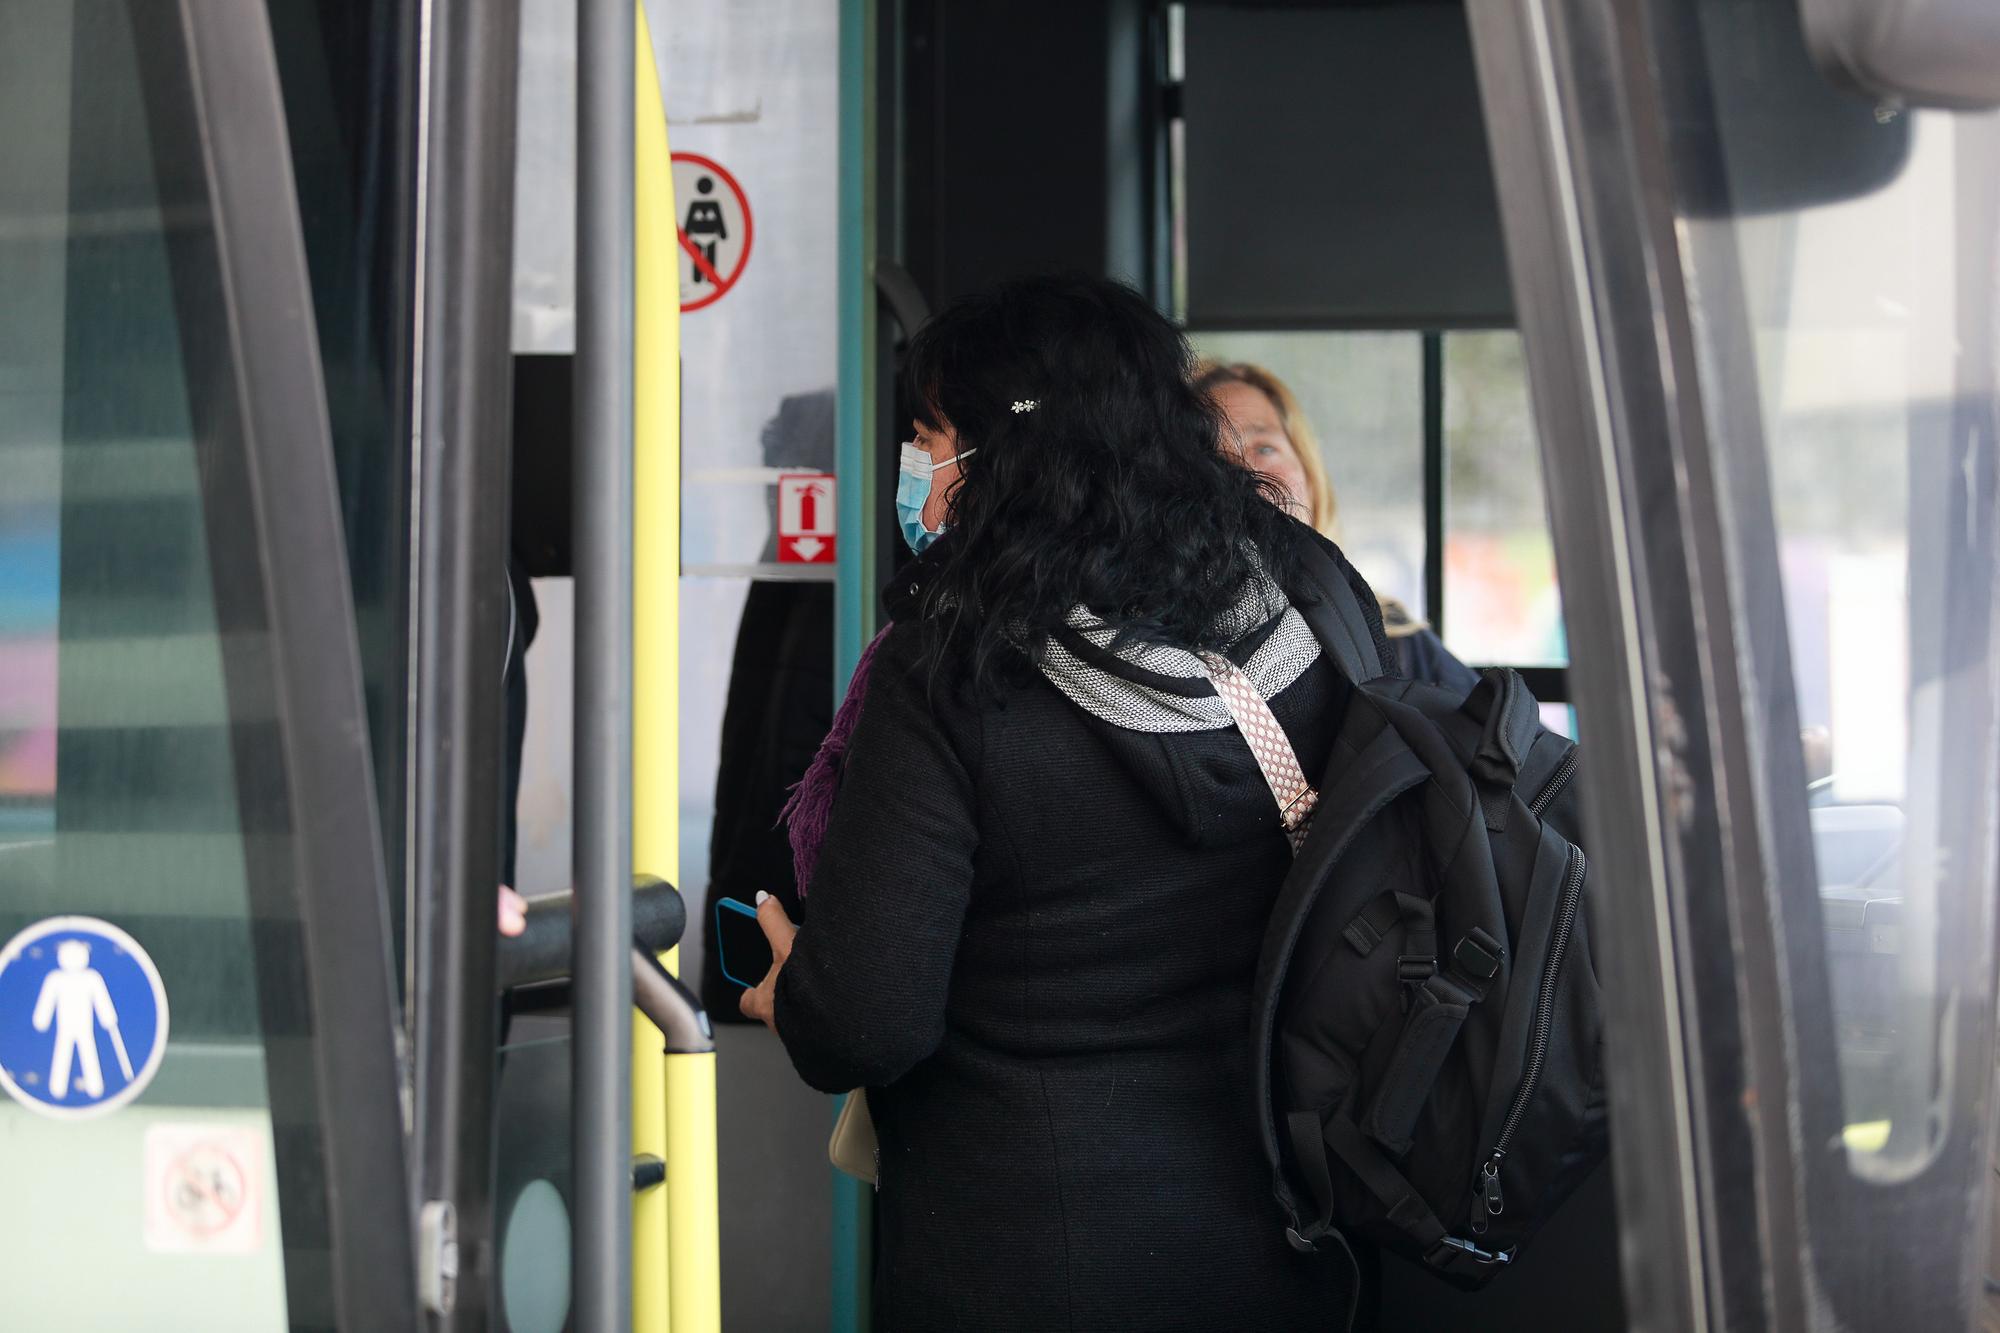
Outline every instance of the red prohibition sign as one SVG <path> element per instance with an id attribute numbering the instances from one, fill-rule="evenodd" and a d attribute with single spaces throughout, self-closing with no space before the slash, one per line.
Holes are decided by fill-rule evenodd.
<path id="1" fill-rule="evenodd" d="M 679 244 L 711 289 L 707 294 L 681 307 L 683 313 L 699 310 L 717 301 L 737 283 L 746 268 L 754 236 L 752 217 L 746 194 L 732 174 L 711 158 L 693 153 L 672 153 L 671 160 L 675 163 L 689 163 L 712 175 L 734 198 L 742 217 L 742 245 L 728 274 L 721 273 L 710 261 L 700 245 L 691 240 L 680 218 L 676 218 L 676 231 Z M 677 198 L 676 206 L 683 203 Z"/>
<path id="2" fill-rule="evenodd" d="M 168 1214 L 181 1229 L 196 1237 L 212 1236 L 230 1227 L 242 1212 L 247 1198 L 247 1181 L 241 1166 L 229 1152 L 212 1144 L 197 1144 L 176 1158 L 163 1184 Z"/>

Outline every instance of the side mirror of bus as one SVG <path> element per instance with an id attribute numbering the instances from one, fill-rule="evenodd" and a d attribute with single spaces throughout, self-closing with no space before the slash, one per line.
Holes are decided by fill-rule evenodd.
<path id="1" fill-rule="evenodd" d="M 1810 49 L 1826 76 L 1869 97 L 1892 103 L 1969 110 L 2000 108 L 2000 9 L 1987 0 L 1801 0 L 1802 16 Z"/>
<path id="2" fill-rule="evenodd" d="M 1671 153 L 1679 161 L 1704 163 L 1700 178 L 1679 182 L 1687 207 L 1698 215 L 1741 215 L 1789 212 L 1873 193 L 1900 174 L 1911 155 L 1911 121 L 1888 105 L 1856 92 L 1851 81 L 1836 83 L 1816 64 L 1802 37 L 1800 15 L 1788 2 L 1689 6 L 1682 30 L 1703 44 L 1710 85 L 1711 122 L 1669 124 L 1668 136 L 1695 138 L 1693 151 Z M 1808 11 L 1824 3 L 1848 4 L 1851 0 L 1801 0 Z M 1724 145 L 1721 162 L 1713 161 L 1712 142 Z"/>

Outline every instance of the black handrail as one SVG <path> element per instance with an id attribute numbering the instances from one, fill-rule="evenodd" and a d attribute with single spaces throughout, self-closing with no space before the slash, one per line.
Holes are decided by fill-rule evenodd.
<path id="1" fill-rule="evenodd" d="M 667 1054 L 713 1052 L 714 1040 L 711 1021 L 697 997 L 658 961 L 658 955 L 677 945 L 686 928 L 685 902 L 673 886 L 652 876 L 637 876 L 633 888 L 633 1003 L 662 1033 Z M 566 892 L 530 899 L 527 928 L 520 935 L 500 941 L 497 975 L 512 1014 L 568 1010 L 572 999 L 570 976 L 574 933 L 572 895 Z"/>
<path id="2" fill-rule="evenodd" d="M 573 896 L 567 891 L 529 899 L 526 915 L 527 925 L 520 935 L 500 940 L 496 972 L 497 989 L 504 991 L 570 979 L 573 953 Z M 632 895 L 633 946 L 650 957 L 675 946 L 685 933 L 687 917 L 684 901 L 674 886 L 652 876 L 635 877 Z"/>

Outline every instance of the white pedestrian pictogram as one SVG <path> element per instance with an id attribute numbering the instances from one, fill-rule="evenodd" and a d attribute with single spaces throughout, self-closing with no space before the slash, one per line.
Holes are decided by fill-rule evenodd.
<path id="1" fill-rule="evenodd" d="M 36 1032 L 47 1032 L 53 1020 L 56 1034 L 48 1085 L 55 1098 L 68 1096 L 73 1060 L 80 1068 L 80 1082 L 85 1093 L 94 1099 L 103 1096 L 105 1086 L 97 1048 L 96 1027 L 101 1023 L 110 1037 L 125 1080 L 129 1084 L 135 1075 L 118 1026 L 118 1016 L 102 975 L 90 965 L 90 945 L 83 940 L 63 940 L 57 947 L 58 967 L 44 979 L 31 1021 Z"/>
<path id="2" fill-rule="evenodd" d="M 58 916 L 34 922 L 0 945 L 0 1091 L 29 1109 L 58 1118 L 77 1118 L 110 1113 L 142 1096 L 166 1057 L 169 1023 L 167 994 L 159 972 L 143 946 L 123 929 L 95 917 Z"/>

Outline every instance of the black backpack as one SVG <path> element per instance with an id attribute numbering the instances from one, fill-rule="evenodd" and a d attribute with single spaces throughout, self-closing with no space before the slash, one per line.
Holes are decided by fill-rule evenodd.
<path id="1" fill-rule="evenodd" d="M 1353 591 L 1338 574 L 1308 580 L 1322 595 L 1294 600 L 1328 653 L 1356 684 L 1319 790 L 1316 808 L 1270 919 L 1253 993 L 1255 1112 L 1290 1244 L 1299 1249 L 1344 1248 L 1355 1238 L 1403 1255 L 1458 1286 L 1476 1289 L 1497 1273 L 1607 1151 L 1600 989 L 1588 943 L 1588 864 L 1579 846 L 1577 747 L 1541 725 L 1538 704 L 1514 671 L 1489 670 L 1467 699 L 1422 683 L 1369 676 L 1376 656 Z"/>

